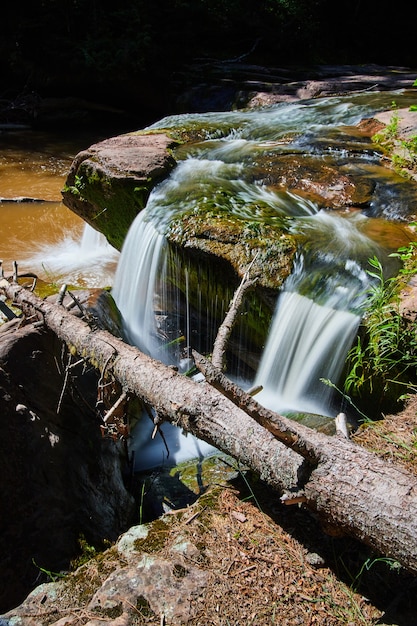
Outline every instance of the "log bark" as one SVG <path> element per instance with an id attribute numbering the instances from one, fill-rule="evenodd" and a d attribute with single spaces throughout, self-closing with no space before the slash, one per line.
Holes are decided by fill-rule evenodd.
<path id="1" fill-rule="evenodd" d="M 74 351 L 95 364 L 101 372 L 105 367 L 121 384 L 126 393 L 136 395 L 155 408 L 159 416 L 181 427 L 236 458 L 259 474 L 262 479 L 281 493 L 295 494 L 305 500 L 305 505 L 327 523 L 362 541 L 384 556 L 393 558 L 413 573 L 417 572 L 417 478 L 385 462 L 359 446 L 344 438 L 326 436 L 270 412 L 264 411 L 251 397 L 252 405 L 244 398 L 236 403 L 206 381 L 198 383 L 179 374 L 172 369 L 152 359 L 105 331 L 91 329 L 88 324 L 68 313 L 64 308 L 39 299 L 32 293 L 15 284 L 2 281 L 2 288 L 8 297 L 18 303 L 27 314 L 40 320 Z"/>

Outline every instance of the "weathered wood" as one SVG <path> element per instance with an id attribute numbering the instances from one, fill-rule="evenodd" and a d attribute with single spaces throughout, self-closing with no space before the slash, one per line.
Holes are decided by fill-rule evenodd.
<path id="1" fill-rule="evenodd" d="M 196 382 L 179 374 L 174 370 L 151 358 L 106 331 L 93 330 L 84 322 L 70 313 L 65 308 L 40 299 L 20 286 L 3 281 L 0 285 L 6 291 L 9 298 L 15 300 L 26 314 L 40 320 L 69 346 L 70 350 L 93 361 L 99 370 L 111 372 L 121 384 L 125 392 L 130 392 L 143 400 L 147 404 L 153 406 L 160 417 L 180 426 L 231 455 L 250 467 L 279 491 L 297 490 L 303 477 L 307 477 L 310 468 L 298 454 L 282 445 L 267 431 L 256 423 L 208 384 Z"/>
<path id="2" fill-rule="evenodd" d="M 415 522 L 417 511 L 417 479 L 408 473 L 386 462 L 344 437 L 331 437 L 315 431 L 266 409 L 232 382 L 200 355 L 194 353 L 196 363 L 210 383 L 220 390 L 238 406 L 281 441 L 309 460 L 314 468 L 303 488 L 306 506 L 317 513 L 328 526 L 342 530 L 374 548 L 379 552 L 396 559 L 413 571 L 417 573 L 417 528 Z"/>
<path id="3" fill-rule="evenodd" d="M 16 318 L 17 317 L 15 313 L 1 300 L 0 301 L 0 310 L 3 314 L 9 321 Z"/>
<path id="4" fill-rule="evenodd" d="M 74 351 L 94 362 L 101 372 L 105 366 L 121 384 L 125 392 L 136 395 L 154 407 L 160 415 L 238 459 L 250 467 L 275 489 L 305 499 L 305 505 L 327 523 L 355 537 L 385 556 L 395 559 L 412 572 L 417 573 L 417 478 L 385 462 L 349 440 L 321 434 L 274 414 L 271 428 L 275 436 L 255 420 L 256 414 L 254 407 L 247 409 L 243 400 L 238 406 L 207 382 L 197 383 L 143 354 L 105 331 L 93 330 L 81 320 L 73 316 L 63 308 L 42 300 L 17 285 L 8 283 L 6 287 L 2 286 L 8 297 L 18 302 L 23 311 L 42 319 L 51 330 Z M 270 420 L 259 410 L 264 426 Z M 292 447 L 305 454 L 305 460 Z M 276 437 L 285 441 L 285 447 Z"/>
<path id="5" fill-rule="evenodd" d="M 256 255 L 243 277 L 239 286 L 235 292 L 226 315 L 218 330 L 214 344 L 212 354 L 212 364 L 222 370 L 225 365 L 225 357 L 226 347 L 243 301 L 244 296 L 248 290 L 254 287 L 257 281 L 257 278 L 250 279 L 250 270 L 257 256 Z"/>
<path id="6" fill-rule="evenodd" d="M 225 376 L 220 369 L 194 350 L 193 355 L 196 365 L 204 375 L 207 381 L 229 399 L 238 407 L 242 409 L 262 426 L 268 430 L 280 441 L 300 454 L 315 465 L 322 453 L 322 445 L 320 441 L 317 445 L 314 431 L 296 422 L 277 414 L 261 405 L 251 396 Z"/>

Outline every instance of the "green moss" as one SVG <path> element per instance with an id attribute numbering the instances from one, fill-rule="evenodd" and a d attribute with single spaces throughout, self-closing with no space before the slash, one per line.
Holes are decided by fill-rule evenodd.
<path id="1" fill-rule="evenodd" d="M 161 519 L 156 519 L 149 527 L 149 532 L 146 537 L 138 539 L 134 542 L 135 551 L 151 553 L 161 550 L 164 546 L 169 533 L 169 525 Z"/>
<path id="2" fill-rule="evenodd" d="M 81 534 L 78 539 L 79 546 L 80 550 L 80 554 L 76 558 L 71 561 L 71 568 L 75 569 L 82 565 L 88 561 L 96 556 L 97 554 L 96 548 L 88 543 L 83 534 Z"/>
<path id="3" fill-rule="evenodd" d="M 244 218 L 232 214 L 225 209 L 218 209 L 214 212 L 210 210 L 205 211 L 199 206 L 197 212 L 189 212 L 174 219 L 170 224 L 167 235 L 169 240 L 178 246 L 201 251 L 228 261 L 236 274 L 241 277 L 251 264 L 251 277 L 258 277 L 259 285 L 271 289 L 281 288 L 283 282 L 290 272 L 292 267 L 292 258 L 296 250 L 295 236 L 288 233 L 288 220 L 278 218 L 270 222 L 259 219 L 248 221 Z"/>
<path id="4" fill-rule="evenodd" d="M 145 206 L 150 193 L 154 184 L 150 181 L 145 181 L 140 185 L 136 179 L 110 177 L 105 175 L 101 176 L 92 164 L 88 161 L 84 161 L 79 167 L 78 173 L 75 179 L 75 186 L 67 188 L 67 192 L 82 198 L 90 207 L 95 207 L 95 213 L 89 216 L 89 221 L 93 221 L 95 228 L 104 234 L 111 245 L 120 250 L 128 230 L 135 217 Z"/>
<path id="5" fill-rule="evenodd" d="M 155 615 L 154 611 L 151 608 L 147 599 L 142 595 L 141 595 L 137 597 L 136 604 L 136 608 L 140 614 L 144 617 L 154 617 Z"/>

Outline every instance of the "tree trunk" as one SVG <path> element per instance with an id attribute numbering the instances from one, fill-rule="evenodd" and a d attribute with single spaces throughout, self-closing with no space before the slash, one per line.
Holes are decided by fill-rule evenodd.
<path id="1" fill-rule="evenodd" d="M 105 331 L 93 330 L 86 323 L 70 314 L 62 307 L 41 300 L 20 286 L 3 281 L 0 285 L 8 297 L 18 303 L 27 314 L 41 320 L 74 352 L 93 363 L 101 371 L 110 372 L 127 393 L 136 395 L 155 408 L 159 416 L 181 427 L 236 458 L 259 474 L 263 480 L 281 493 L 295 494 L 326 523 L 362 541 L 383 555 L 397 560 L 410 571 L 417 573 L 417 478 L 383 461 L 359 446 L 343 438 L 326 436 L 264 409 L 253 400 L 243 397 L 236 404 L 208 382 L 197 383 L 144 354 Z"/>

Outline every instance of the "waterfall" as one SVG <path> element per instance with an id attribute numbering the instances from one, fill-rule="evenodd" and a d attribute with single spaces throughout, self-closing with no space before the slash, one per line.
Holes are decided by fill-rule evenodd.
<path id="1" fill-rule="evenodd" d="M 172 316 L 187 348 L 196 335 L 207 334 L 207 352 L 211 351 L 216 329 L 212 326 L 221 322 L 219 312 L 226 312 L 231 297 L 202 272 L 192 284 L 193 300 L 201 303 L 196 315 L 207 318 L 206 323 L 191 328 L 190 292 L 191 284 L 187 270 L 180 258 L 173 260 L 165 236 L 173 219 L 180 220 L 201 210 L 221 219 L 225 216 L 251 223 L 282 224 L 284 219 L 299 243 L 292 273 L 279 296 L 255 380 L 244 381 L 262 385 L 263 391 L 256 397 L 262 404 L 280 412 L 304 412 L 335 416 L 334 393 L 319 380 L 328 379 L 337 386 L 346 356 L 357 331 L 366 291 L 369 287 L 368 259 L 376 255 L 386 263 L 390 249 L 378 243 L 380 226 L 363 211 L 323 211 L 312 201 L 281 189 L 279 183 L 262 183 L 261 167 L 273 168 L 274 160 L 289 150 L 322 155 L 322 147 L 331 136 L 331 128 L 355 123 L 375 109 L 372 96 L 362 95 L 346 99 L 330 98 L 307 103 L 287 103 L 255 111 L 173 116 L 163 119 L 149 130 L 186 129 L 198 139 L 182 145 L 176 153 L 178 164 L 169 177 L 154 189 L 145 208 L 132 225 L 124 243 L 114 283 L 113 295 L 124 319 L 128 340 L 153 357 L 181 367 L 181 360 L 162 347 L 173 339 L 166 332 L 163 319 Z M 134 430 L 132 444 L 136 457 L 136 469 L 149 468 L 168 462 L 162 439 L 150 440 L 153 424 L 145 415 Z M 168 425 L 164 425 L 164 434 L 171 452 L 169 461 L 204 455 L 214 449 Z M 360 173 L 373 156 L 365 152 L 358 156 Z M 333 153 L 333 148 L 324 147 L 325 159 Z M 287 137 L 292 134 L 297 136 L 287 149 Z M 377 206 L 372 206 L 372 218 L 379 216 Z M 175 295 L 177 287 L 181 282 L 181 295 Z M 173 266 L 178 275 L 169 276 Z"/>
<path id="2" fill-rule="evenodd" d="M 319 381 L 323 378 L 337 383 L 341 374 L 347 352 L 351 346 L 360 322 L 360 316 L 352 313 L 317 304 L 312 300 L 295 292 L 284 292 L 280 297 L 272 325 L 267 345 L 256 376 L 256 384 L 263 386 L 263 390 L 256 399 L 265 406 L 280 413 L 291 412 L 305 412 L 331 416 L 336 416 L 331 411 L 332 390 Z"/>
<path id="3" fill-rule="evenodd" d="M 313 216 L 299 219 L 295 228 L 298 233 L 308 234 L 309 239 L 296 258 L 292 274 L 286 282 L 284 290 L 279 297 L 267 341 L 257 373 L 255 384 L 264 387 L 257 397 L 260 403 L 277 412 L 304 412 L 333 417 L 341 410 L 336 408 L 334 390 L 321 381 L 326 379 L 336 386 L 339 382 L 347 353 L 352 345 L 360 323 L 362 307 L 370 284 L 369 277 L 365 270 L 367 259 L 375 255 L 383 256 L 382 248 L 361 231 L 367 221 L 358 214 L 348 218 L 319 211 Z"/>
<path id="4" fill-rule="evenodd" d="M 85 224 L 80 240 L 79 230 L 67 232 L 55 242 L 51 242 L 42 245 L 32 254 L 27 262 L 32 269 L 46 273 L 49 279 L 64 281 L 71 284 L 93 288 L 112 283 L 116 266 L 119 256 L 119 252 L 109 244 L 103 234 L 92 228 L 89 224 Z"/>
<path id="5" fill-rule="evenodd" d="M 126 337 L 131 344 L 136 346 L 145 353 L 152 356 L 156 356 L 158 345 L 156 337 L 155 305 L 155 295 L 157 279 L 163 262 L 163 254 L 166 244 L 165 237 L 157 231 L 154 223 L 147 219 L 147 211 L 142 211 L 137 217 L 131 227 L 125 240 L 121 257 L 117 269 L 112 293 L 124 320 L 125 332 Z"/>
<path id="6" fill-rule="evenodd" d="M 173 362 L 170 351 L 164 348 L 163 332 L 158 330 L 158 316 L 163 317 L 165 307 L 168 257 L 168 249 L 163 230 L 170 212 L 160 209 L 166 204 L 169 194 L 176 190 L 178 174 L 152 192 L 147 207 L 135 219 L 125 240 L 116 273 L 112 295 L 122 315 L 125 335 L 128 341 L 150 356 L 169 364 L 174 364 L 181 367 L 181 361 Z M 217 451 L 214 447 L 168 423 L 164 424 L 162 429 L 163 436 L 159 433 L 152 439 L 154 425 L 147 413 L 143 412 L 133 430 L 129 448 L 134 457 L 134 471 L 148 470 L 157 467 L 174 465 L 192 459 L 201 459 Z M 189 316 L 186 314 L 185 335 L 189 335 Z"/>

